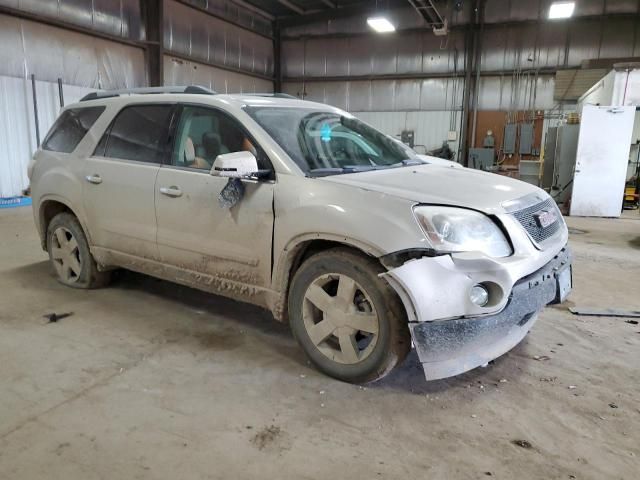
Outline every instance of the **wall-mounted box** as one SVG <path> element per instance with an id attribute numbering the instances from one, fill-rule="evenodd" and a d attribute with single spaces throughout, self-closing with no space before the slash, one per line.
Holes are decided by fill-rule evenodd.
<path id="1" fill-rule="evenodd" d="M 506 124 L 504 129 L 503 150 L 504 154 L 512 154 L 516 153 L 516 146 L 517 128 L 517 124 Z"/>
<path id="2" fill-rule="evenodd" d="M 532 153 L 532 150 L 534 138 L 534 127 L 533 123 L 524 123 L 520 125 L 520 136 L 519 153 L 522 155 L 528 155 Z"/>

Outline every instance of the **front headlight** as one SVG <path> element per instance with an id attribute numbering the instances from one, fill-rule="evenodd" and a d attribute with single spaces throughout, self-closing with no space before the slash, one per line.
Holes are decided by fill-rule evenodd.
<path id="1" fill-rule="evenodd" d="M 432 206 L 416 206 L 414 210 L 415 218 L 436 251 L 443 253 L 448 253 L 468 251 L 476 251 L 481 252 L 491 257 L 505 257 L 512 254 L 511 246 L 501 230 L 488 216 L 478 212 L 461 208 Z"/>

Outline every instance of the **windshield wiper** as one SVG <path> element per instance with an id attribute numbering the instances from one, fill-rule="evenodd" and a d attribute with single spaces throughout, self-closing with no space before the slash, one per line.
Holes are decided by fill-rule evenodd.
<path id="1" fill-rule="evenodd" d="M 391 165 L 392 167 L 409 166 L 414 166 L 423 165 L 427 163 L 427 162 L 417 159 L 405 159 L 400 162 Z"/>
<path id="2" fill-rule="evenodd" d="M 367 171 L 376 170 L 383 168 L 389 168 L 385 166 L 368 166 L 364 165 L 362 166 L 355 166 L 335 167 L 317 168 L 309 170 L 306 176 L 313 177 L 317 177 L 333 175 L 342 174 L 363 172 Z"/>

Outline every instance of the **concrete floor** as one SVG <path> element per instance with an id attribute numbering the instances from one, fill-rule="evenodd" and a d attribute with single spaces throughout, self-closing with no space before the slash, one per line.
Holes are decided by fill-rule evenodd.
<path id="1" fill-rule="evenodd" d="M 259 309 L 131 273 L 125 273 L 108 289 L 83 292 L 58 285 L 39 246 L 28 207 L 0 211 L 0 478 L 7 479 L 259 478 L 445 478 L 636 479 L 640 468 L 640 327 L 619 318 L 584 318 L 571 315 L 564 306 L 547 309 L 524 342 L 492 365 L 446 381 L 425 383 L 415 355 L 384 381 L 364 388 L 337 382 L 316 372 L 308 364 L 286 328 Z M 569 305 L 639 309 L 640 274 L 640 216 L 633 211 L 620 220 L 568 219 L 576 230 L 571 239 L 575 255 L 575 289 Z M 74 315 L 50 325 L 41 317 L 48 312 L 70 312 Z M 515 445 L 519 439 L 530 443 L 531 449 Z"/>

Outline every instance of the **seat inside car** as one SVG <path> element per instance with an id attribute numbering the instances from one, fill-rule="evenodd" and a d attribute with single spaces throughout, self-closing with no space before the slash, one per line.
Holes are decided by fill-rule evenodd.
<path id="1" fill-rule="evenodd" d="M 213 132 L 207 132 L 202 135 L 202 142 L 204 154 L 205 159 L 212 164 L 219 154 L 229 153 L 228 149 L 222 145 L 219 135 Z"/>
<path id="2" fill-rule="evenodd" d="M 187 137 L 184 143 L 183 152 L 183 159 L 184 165 L 189 167 L 196 168 L 206 169 L 212 166 L 204 159 L 196 155 L 196 149 L 193 141 L 191 137 Z"/>

